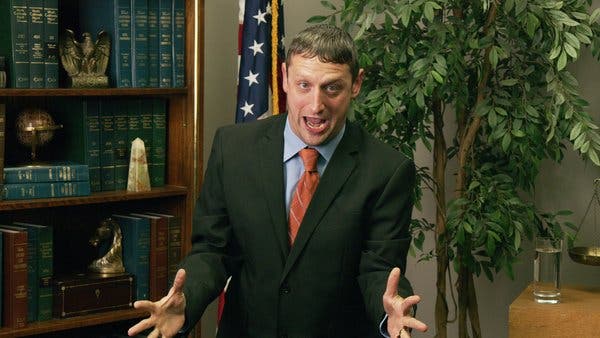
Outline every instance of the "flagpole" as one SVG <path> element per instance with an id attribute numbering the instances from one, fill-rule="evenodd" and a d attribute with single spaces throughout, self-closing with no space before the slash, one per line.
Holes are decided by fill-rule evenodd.
<path id="1" fill-rule="evenodd" d="M 271 28 L 271 63 L 272 63 L 271 67 L 272 73 L 271 77 L 272 85 L 271 83 L 272 93 L 272 114 L 275 115 L 279 114 L 279 99 L 278 76 L 279 65 L 278 64 L 278 45 L 279 41 L 278 36 L 278 27 L 279 5 L 279 0 L 272 0 L 271 7 L 272 12 L 271 23 L 272 23 Z"/>

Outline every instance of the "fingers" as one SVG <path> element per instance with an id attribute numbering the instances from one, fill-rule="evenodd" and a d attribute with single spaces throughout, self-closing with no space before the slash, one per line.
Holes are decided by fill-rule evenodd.
<path id="1" fill-rule="evenodd" d="M 393 268 L 388 277 L 388 279 L 385 292 L 384 293 L 384 298 L 388 297 L 392 298 L 396 296 L 397 294 L 397 289 L 400 277 L 400 269 L 396 267 L 394 268 Z"/>
<path id="2" fill-rule="evenodd" d="M 428 326 L 424 323 L 420 321 L 413 317 L 405 317 L 404 322 L 404 327 L 405 327 L 417 330 L 417 331 L 424 332 L 428 330 Z"/>
<path id="3" fill-rule="evenodd" d="M 133 326 L 128 329 L 128 335 L 130 336 L 134 336 L 147 329 L 153 326 L 154 326 L 154 322 L 149 319 L 151 318 L 147 318 L 147 319 L 142 320 Z"/>
<path id="4" fill-rule="evenodd" d="M 134 308 L 139 309 L 145 310 L 149 312 L 153 309 L 154 303 L 150 301 L 146 300 L 138 300 L 133 303 Z"/>
<path id="5" fill-rule="evenodd" d="M 179 269 L 176 274 L 175 278 L 174 279 L 172 288 L 173 288 L 175 292 L 182 292 L 183 288 L 186 278 L 186 273 L 184 269 Z"/>

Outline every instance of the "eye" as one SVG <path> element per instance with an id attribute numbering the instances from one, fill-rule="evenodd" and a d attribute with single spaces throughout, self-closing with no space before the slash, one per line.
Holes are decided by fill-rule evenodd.
<path id="1" fill-rule="evenodd" d="M 299 82 L 298 85 L 299 88 L 302 89 L 308 89 L 309 87 L 309 86 L 308 82 Z"/>

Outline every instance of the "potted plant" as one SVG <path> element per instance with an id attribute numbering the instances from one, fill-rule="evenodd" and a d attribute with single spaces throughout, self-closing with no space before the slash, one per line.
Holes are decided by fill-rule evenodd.
<path id="1" fill-rule="evenodd" d="M 481 337 L 474 278 L 483 272 L 491 281 L 501 270 L 513 277 L 513 265 L 521 250 L 522 241 L 537 231 L 563 236 L 564 226 L 573 227 L 572 223 L 560 221 L 568 212 L 540 212 L 529 199 L 542 160 L 548 159 L 560 162 L 568 145 L 595 164 L 600 165 L 600 134 L 586 109 L 587 103 L 579 94 L 577 81 L 566 68 L 589 46 L 598 60 L 599 10 L 590 13 L 591 0 L 483 0 L 473 1 L 439 0 L 346 0 L 334 2 L 323 0 L 322 5 L 332 11 L 328 15 L 312 17 L 309 22 L 328 22 L 342 26 L 354 34 L 358 46 L 360 62 L 366 71 L 362 94 L 355 103 L 354 118 L 379 138 L 412 157 L 419 141 L 433 154 L 433 168 L 418 168 L 418 181 L 434 192 L 436 207 L 435 223 L 424 219 L 413 220 L 414 245 L 426 259 L 435 257 L 437 264 L 436 337 L 447 337 L 448 313 L 446 275 L 452 267 L 457 272 L 458 314 L 458 337 Z M 422 245 L 428 232 L 435 234 L 436 247 L 428 252 Z M 416 187 L 417 207 L 421 192 Z M 456 169 L 449 172 L 448 160 Z M 453 174 L 454 182 L 445 181 Z"/>

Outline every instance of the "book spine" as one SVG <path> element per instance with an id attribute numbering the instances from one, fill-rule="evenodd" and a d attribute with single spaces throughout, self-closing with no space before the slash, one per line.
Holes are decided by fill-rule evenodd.
<path id="1" fill-rule="evenodd" d="M 116 222 L 120 225 L 123 238 L 123 262 L 127 272 L 135 275 L 136 281 L 136 300 L 142 300 L 149 299 L 149 287 L 150 245 L 150 225 L 148 219 L 118 215 L 112 215 Z"/>
<path id="2" fill-rule="evenodd" d="M 117 3 L 115 6 L 115 16 L 116 30 L 115 35 L 118 41 L 118 78 L 117 87 L 132 87 L 132 64 L 131 49 L 132 45 L 131 26 L 131 20 L 132 16 L 130 0 L 113 0 Z"/>
<path id="3" fill-rule="evenodd" d="M 159 37 L 159 13 L 158 0 L 148 0 L 148 76 L 149 80 L 148 83 L 149 87 L 155 88 L 159 87 L 159 44 L 160 46 Z"/>
<path id="4" fill-rule="evenodd" d="M 4 199 L 9 200 L 34 199 L 45 198 L 67 197 L 80 196 L 86 196 L 90 194 L 90 185 L 88 181 L 82 181 L 78 182 L 58 182 L 32 183 L 10 184 L 4 184 L 2 192 Z"/>
<path id="5" fill-rule="evenodd" d="M 37 183 L 48 182 L 71 181 L 85 181 L 89 180 L 89 174 L 88 165 L 76 164 L 64 164 L 66 165 L 44 166 L 38 166 L 8 167 L 4 169 L 4 177 L 5 183 Z"/>
<path id="6" fill-rule="evenodd" d="M 59 16 L 58 7 L 58 0 L 44 0 L 44 76 L 45 82 L 44 84 L 45 88 L 58 88 L 58 59 L 59 55 L 58 48 L 58 20 Z"/>
<path id="7" fill-rule="evenodd" d="M 161 298 L 166 294 L 168 286 L 168 219 L 162 217 L 143 214 L 137 214 L 135 213 L 131 216 L 138 217 L 148 218 L 150 223 L 150 267 L 149 290 L 149 300 L 155 301 Z"/>
<path id="8" fill-rule="evenodd" d="M 88 165 L 90 185 L 91 191 L 97 192 L 102 190 L 101 181 L 102 176 L 100 162 L 100 115 L 101 103 L 99 99 L 89 99 L 83 102 L 85 111 L 84 120 L 86 134 L 84 138 L 85 142 L 86 161 Z"/>
<path id="9" fill-rule="evenodd" d="M 44 72 L 45 74 L 44 62 L 44 0 L 29 0 L 29 53 L 30 58 L 29 67 L 30 72 L 29 79 L 29 88 L 44 88 Z"/>
<path id="10" fill-rule="evenodd" d="M 37 321 L 39 288 L 38 280 L 39 278 L 38 265 L 37 263 L 39 258 L 37 249 L 39 244 L 38 232 L 34 229 L 26 227 L 28 240 L 27 249 L 27 286 L 28 284 L 27 291 L 27 319 L 28 323 Z"/>
<path id="11" fill-rule="evenodd" d="M 114 146 L 114 152 L 115 190 L 123 190 L 127 188 L 128 168 L 129 161 L 128 154 L 128 111 L 126 101 L 119 101 L 114 107 L 114 136 L 113 140 Z"/>
<path id="12" fill-rule="evenodd" d="M 173 39 L 172 34 L 172 0 L 159 0 L 159 87 L 164 88 L 168 88 L 173 87 L 172 76 L 173 65 L 172 50 L 172 43 Z"/>
<path id="13" fill-rule="evenodd" d="M 172 22 L 172 67 L 173 80 L 172 78 L 173 87 L 185 87 L 185 0 L 172 0 L 173 4 L 172 15 L 173 15 Z"/>
<path id="14" fill-rule="evenodd" d="M 5 141 L 6 137 L 5 133 L 6 117 L 6 107 L 4 103 L 0 103 L 0 188 L 1 190 L 4 183 L 4 173 L 3 175 L 5 164 L 4 165 L 5 150 Z M 0 200 L 2 200 L 2 196 L 0 196 Z"/>
<path id="15" fill-rule="evenodd" d="M 172 283 L 174 279 L 178 269 L 179 264 L 182 258 L 181 249 L 182 251 L 182 237 L 181 220 L 182 220 L 180 216 L 174 216 L 169 219 L 169 229 L 168 252 L 168 277 L 169 283 Z"/>
<path id="16" fill-rule="evenodd" d="M 140 100 L 138 106 L 137 104 L 138 114 L 140 117 L 140 126 L 141 128 L 139 138 L 144 142 L 144 146 L 146 155 L 146 159 L 149 170 L 152 164 L 153 139 L 152 141 L 153 129 L 153 116 L 152 105 L 147 102 L 149 101 Z"/>
<path id="17" fill-rule="evenodd" d="M 11 33 L 9 37 L 11 46 L 9 59 L 10 85 L 14 88 L 29 88 L 29 60 L 30 56 L 29 47 L 29 38 L 28 27 L 29 18 L 27 0 L 11 0 L 10 16 Z"/>
<path id="18" fill-rule="evenodd" d="M 165 182 L 166 156 L 166 120 L 167 108 L 165 100 L 156 98 L 152 100 L 152 132 L 150 154 L 151 157 L 149 161 L 149 173 L 151 186 L 155 187 L 164 186 Z"/>
<path id="19" fill-rule="evenodd" d="M 105 101 L 101 103 L 100 124 L 100 155 L 101 181 L 102 191 L 108 191 L 115 190 L 115 167 L 114 132 L 114 107 L 116 106 L 114 101 Z"/>
<path id="20" fill-rule="evenodd" d="M 131 0 L 132 25 L 132 87 L 149 87 L 148 70 L 149 63 L 148 54 L 148 0 Z"/>
<path id="21" fill-rule="evenodd" d="M 3 326 L 15 328 L 21 328 L 26 326 L 27 322 L 27 289 L 28 285 L 27 281 L 28 277 L 27 264 L 27 234 L 25 231 L 19 232 L 11 232 L 5 231 L 3 234 L 4 241 L 3 246 L 4 251 L 3 278 L 4 283 L 3 296 Z"/>
<path id="22" fill-rule="evenodd" d="M 52 317 L 52 311 L 53 293 L 52 278 L 54 270 L 53 265 L 53 231 L 52 227 L 46 226 L 39 228 L 38 235 L 38 269 L 39 280 L 38 301 L 38 308 L 37 317 L 38 321 L 50 320 Z"/>

